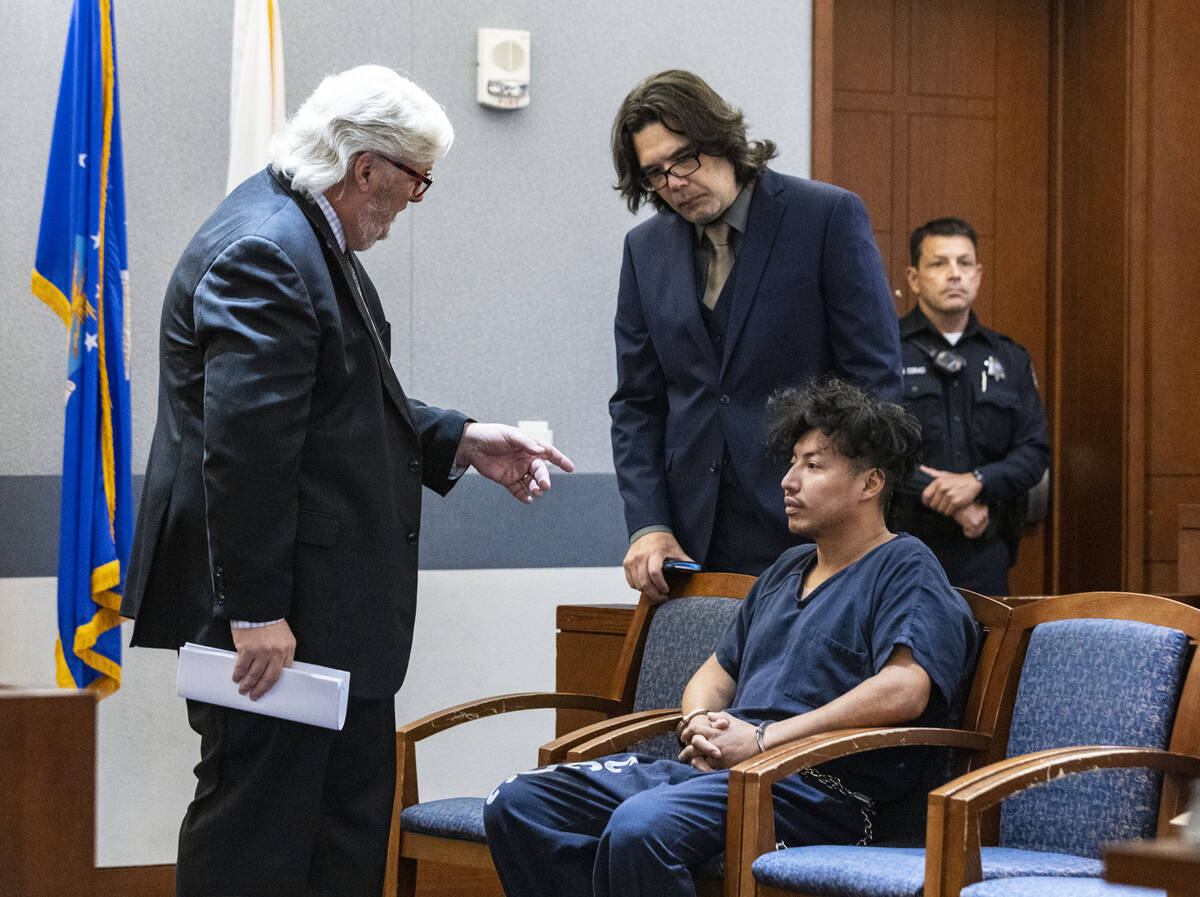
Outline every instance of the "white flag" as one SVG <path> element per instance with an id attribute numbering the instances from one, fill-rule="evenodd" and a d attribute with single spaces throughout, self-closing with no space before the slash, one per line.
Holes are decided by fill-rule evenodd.
<path id="1" fill-rule="evenodd" d="M 285 121 L 284 78 L 280 21 L 276 0 L 235 0 L 231 88 L 230 127 L 230 149 L 226 192 L 231 191 L 244 179 L 264 167 L 267 162 L 270 137 Z"/>

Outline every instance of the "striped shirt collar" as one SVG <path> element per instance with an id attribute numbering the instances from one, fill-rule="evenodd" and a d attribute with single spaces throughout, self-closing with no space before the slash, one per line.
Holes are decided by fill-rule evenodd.
<path id="1" fill-rule="evenodd" d="M 344 253 L 347 251 L 346 241 L 343 227 L 336 212 L 323 193 L 314 196 L 316 203 L 325 216 L 333 232 L 340 250 Z"/>

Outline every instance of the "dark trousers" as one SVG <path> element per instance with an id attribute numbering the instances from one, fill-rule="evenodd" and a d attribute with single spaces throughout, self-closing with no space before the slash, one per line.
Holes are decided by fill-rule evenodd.
<path id="1" fill-rule="evenodd" d="M 187 897 L 378 897 L 382 890 L 395 779 L 394 700 L 350 698 L 345 726 L 340 732 L 188 700 L 189 725 L 201 736 L 201 759 L 195 768 L 198 787 L 181 826 L 177 867 L 177 896 Z"/>
<path id="2" fill-rule="evenodd" d="M 510 777 L 493 792 L 484 810 L 488 845 L 507 897 L 695 897 L 692 870 L 724 851 L 729 772 L 702 773 L 680 762 L 637 755 L 618 755 L 600 760 L 558 765 Z M 841 802 L 791 775 L 773 788 L 777 836 L 791 845 L 822 843 L 852 843 L 863 836 L 862 812 L 851 802 Z"/>

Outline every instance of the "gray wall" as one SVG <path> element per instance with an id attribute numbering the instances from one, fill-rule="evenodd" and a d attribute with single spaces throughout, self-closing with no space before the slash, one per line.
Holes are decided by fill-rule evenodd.
<path id="1" fill-rule="evenodd" d="M 294 109 L 326 73 L 371 61 L 406 70 L 446 107 L 459 136 L 425 201 L 409 208 L 365 259 L 393 325 L 394 362 L 409 393 L 427 401 L 459 407 L 482 420 L 547 419 L 579 470 L 531 509 L 476 476 L 467 479 L 445 500 L 428 499 L 422 544 L 421 601 L 410 677 L 396 702 L 401 721 L 482 694 L 553 687 L 555 604 L 633 600 L 617 568 L 625 542 L 609 449 L 606 401 L 614 382 L 611 324 L 623 234 L 634 222 L 614 192 L 607 145 L 611 118 L 625 93 L 640 77 L 668 67 L 690 67 L 745 110 L 753 134 L 773 137 L 783 150 L 775 168 L 804 176 L 809 161 L 811 3 L 776 0 L 740 5 L 697 0 L 687 7 L 620 0 L 595 5 L 559 0 L 410 0 L 396 3 L 281 0 L 288 106 Z M 0 656 L 0 682 L 53 683 L 54 581 L 66 339 L 62 323 L 29 292 L 53 115 L 71 0 L 0 0 L 0 154 L 0 508 Z M 232 2 L 114 0 L 123 125 L 133 335 L 134 471 L 143 471 L 155 418 L 157 321 L 162 289 L 183 245 L 224 194 Z M 173 689 L 171 652 L 128 650 L 122 690 L 100 705 L 97 860 L 103 865 L 172 862 L 176 827 L 187 800 L 197 748 Z M 509 771 L 535 762 L 533 747 L 548 737 L 519 728 L 486 734 L 492 767 L 478 768 L 479 734 L 444 735 L 421 778 L 426 799 L 488 788 Z M 532 105 L 515 113 L 483 109 L 473 100 L 476 27 L 523 27 L 532 31 Z"/>
<path id="2" fill-rule="evenodd" d="M 292 110 L 327 73 L 371 60 L 408 72 L 445 106 L 457 131 L 457 143 L 436 171 L 438 182 L 424 202 L 401 214 L 388 238 L 364 257 L 393 324 L 394 362 L 408 392 L 424 400 L 460 408 L 483 420 L 547 419 L 582 474 L 603 476 L 571 488 L 558 505 L 603 501 L 606 538 L 600 560 L 610 564 L 620 540 L 619 501 L 612 487 L 606 405 L 614 380 L 611 322 L 623 234 L 634 221 L 614 192 L 607 142 L 612 115 L 627 90 L 642 76 L 672 65 L 694 69 L 745 110 L 752 133 L 773 137 L 782 148 L 779 170 L 808 174 L 810 107 L 810 4 L 779 1 L 750 4 L 733 17 L 727 4 L 698 0 L 677 23 L 665 19 L 665 7 L 626 0 L 593 5 L 568 2 L 324 2 L 281 0 L 288 106 Z M 228 81 L 232 4 L 116 0 L 116 25 L 123 125 L 133 337 L 133 469 L 143 470 L 155 419 L 157 321 L 161 291 L 183 245 L 223 195 L 228 129 Z M 59 474 L 65 328 L 28 290 L 41 204 L 49 137 L 70 8 L 70 0 L 3 0 L 0 76 L 5 167 L 0 228 L 0 316 L 0 531 L 18 523 L 3 509 L 16 477 L 52 478 L 17 482 L 23 496 L 41 496 Z M 474 102 L 475 28 L 482 26 L 520 27 L 532 30 L 532 104 L 520 111 L 487 110 Z M 4 561 L 0 548 L 0 575 L 52 574 L 45 557 Z M 19 519 L 27 534 L 55 521 L 53 494 L 32 506 L 49 512 Z M 495 504 L 487 489 L 475 489 L 468 500 Z M 453 560 L 427 557 L 426 565 L 442 566 Z"/>

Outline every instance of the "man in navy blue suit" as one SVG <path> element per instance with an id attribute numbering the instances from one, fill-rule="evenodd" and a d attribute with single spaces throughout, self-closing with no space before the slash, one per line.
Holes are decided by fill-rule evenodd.
<path id="1" fill-rule="evenodd" d="M 900 358 L 897 318 L 865 208 L 855 194 L 826 184 L 780 175 L 765 166 L 777 154 L 773 141 L 747 141 L 743 117 L 697 75 L 672 69 L 647 78 L 625 98 L 613 125 L 612 148 L 619 189 L 632 212 L 648 201 L 660 211 L 626 236 L 615 325 L 618 383 L 610 402 L 614 461 L 631 543 L 623 564 L 630 587 L 665 597 L 668 587 L 661 566 L 666 558 L 697 560 L 708 569 L 758 574 L 799 539 L 789 533 L 776 493 L 783 468 L 762 450 L 767 397 L 831 372 L 892 402 L 901 399 Z"/>

